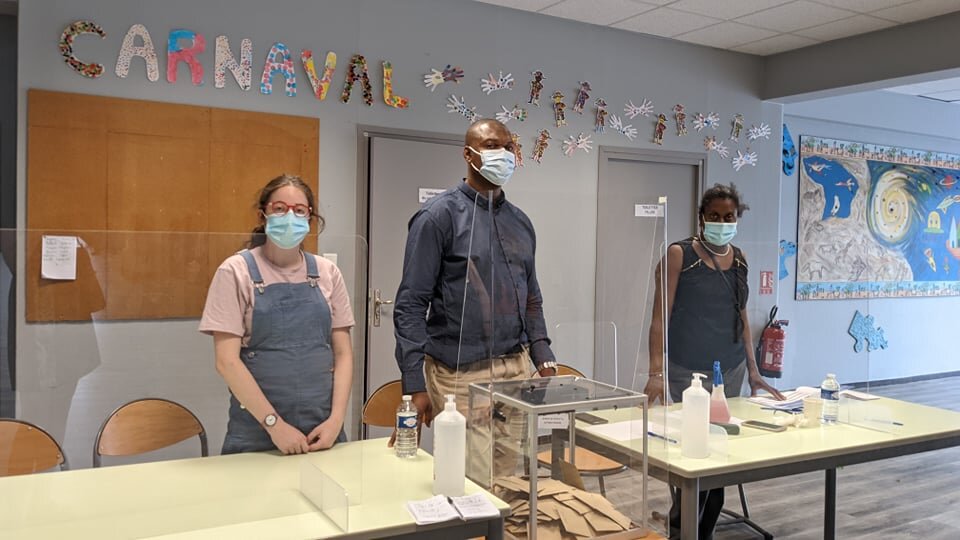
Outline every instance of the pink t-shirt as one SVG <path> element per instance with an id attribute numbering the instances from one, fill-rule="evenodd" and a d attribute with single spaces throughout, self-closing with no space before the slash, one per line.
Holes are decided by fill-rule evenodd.
<path id="1" fill-rule="evenodd" d="M 242 346 L 248 345 L 252 330 L 252 317 L 255 298 L 254 287 L 245 261 L 241 255 L 235 254 L 224 261 L 217 270 L 209 288 L 199 330 L 204 333 L 223 332 L 242 337 Z M 319 276 L 317 283 L 331 310 L 332 328 L 352 327 L 355 323 L 346 287 L 341 272 L 330 260 L 303 251 L 303 256 L 315 257 Z M 291 269 L 282 269 L 275 266 L 264 257 L 259 246 L 250 250 L 256 262 L 265 286 L 277 283 L 301 283 L 307 281 L 306 265 L 302 258 L 299 265 Z"/>

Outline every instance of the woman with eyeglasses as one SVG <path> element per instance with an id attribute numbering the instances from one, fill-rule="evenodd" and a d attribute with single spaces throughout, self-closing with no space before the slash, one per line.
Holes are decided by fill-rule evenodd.
<path id="1" fill-rule="evenodd" d="M 343 425 L 352 379 L 353 356 L 350 333 L 354 320 L 344 280 L 336 265 L 326 259 L 302 250 L 301 244 L 316 219 L 318 233 L 325 222 L 314 210 L 315 200 L 311 188 L 298 176 L 282 175 L 270 181 L 261 191 L 257 204 L 258 225 L 253 231 L 248 248 L 226 259 L 218 268 L 210 286 L 199 330 L 214 337 L 216 368 L 230 389 L 229 423 L 221 454 L 279 449 L 283 454 L 297 454 L 329 448 L 336 442 L 345 440 Z"/>

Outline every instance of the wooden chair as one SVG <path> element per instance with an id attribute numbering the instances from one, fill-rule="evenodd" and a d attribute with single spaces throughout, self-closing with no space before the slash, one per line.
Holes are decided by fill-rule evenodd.
<path id="1" fill-rule="evenodd" d="M 605 457 L 585 448 L 577 447 L 575 451 L 575 466 L 582 476 L 593 476 L 598 478 L 601 494 L 605 497 L 605 488 L 604 477 L 625 471 L 627 467 L 623 464 Z M 582 373 L 575 368 L 562 364 L 558 364 L 557 369 L 557 376 L 568 376 L 585 377 Z M 549 468 L 551 464 L 552 452 L 549 450 L 538 453 L 538 461 L 541 465 Z M 570 449 L 565 447 L 563 460 L 570 462 Z"/>
<path id="2" fill-rule="evenodd" d="M 13 419 L 0 419 L 0 456 L 4 456 L 0 462 L 0 477 L 34 473 L 47 470 L 57 466 L 62 470 L 68 470 L 67 460 L 60 446 L 54 438 L 43 429 L 29 422 Z"/>
<path id="3" fill-rule="evenodd" d="M 373 426 L 390 428 L 394 427 L 396 420 L 396 410 L 402 399 L 402 388 L 401 381 L 396 380 L 384 384 L 373 392 L 363 406 L 362 415 L 362 427 L 363 439 L 367 439 L 368 431 L 368 426 Z"/>
<path id="4" fill-rule="evenodd" d="M 180 404 L 165 399 L 147 398 L 132 401 L 116 409 L 106 420 L 97 434 L 93 454 L 93 467 L 101 467 L 101 456 L 126 456 L 144 453 L 167 447 L 195 436 L 199 436 L 201 447 L 201 455 L 205 458 L 208 454 L 206 433 L 201 423 L 194 414 Z"/>

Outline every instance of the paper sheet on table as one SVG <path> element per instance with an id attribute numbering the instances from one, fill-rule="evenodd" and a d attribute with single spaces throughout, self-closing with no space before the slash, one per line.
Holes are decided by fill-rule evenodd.
<path id="1" fill-rule="evenodd" d="M 457 511 L 450 503 L 446 497 L 442 495 L 438 495 L 421 501 L 408 501 L 406 505 L 410 513 L 418 525 L 423 525 L 451 520 L 461 518 Z"/>
<path id="2" fill-rule="evenodd" d="M 801 386 L 795 390 L 788 392 L 782 392 L 785 400 L 778 400 L 767 394 L 749 397 L 747 401 L 766 407 L 782 410 L 790 410 L 802 408 L 804 398 L 809 396 L 820 395 L 820 389 L 811 387 Z"/>
<path id="3" fill-rule="evenodd" d="M 62 280 L 76 280 L 77 268 L 77 249 L 78 245 L 77 238 L 72 236 L 53 236 L 43 235 L 42 240 L 41 269 L 41 277 L 45 279 Z"/>
<path id="4" fill-rule="evenodd" d="M 880 398 L 880 396 L 858 391 L 847 389 L 840 392 L 841 396 L 845 396 L 856 400 L 863 401 L 868 401 L 875 400 Z"/>

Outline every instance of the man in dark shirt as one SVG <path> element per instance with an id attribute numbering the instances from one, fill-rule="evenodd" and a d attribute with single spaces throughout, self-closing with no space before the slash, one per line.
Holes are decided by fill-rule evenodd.
<path id="1" fill-rule="evenodd" d="M 445 393 L 455 393 L 458 409 L 467 417 L 468 383 L 496 379 L 520 379 L 532 376 L 534 366 L 541 376 L 556 375 L 556 365 L 543 317 L 541 293 L 535 271 L 536 234 L 528 216 L 507 200 L 501 188 L 511 177 L 514 167 L 514 145 L 509 130 L 497 120 L 483 119 L 472 124 L 466 134 L 463 155 L 467 165 L 467 176 L 461 184 L 431 199 L 411 218 L 405 251 L 402 280 L 396 296 L 394 315 L 397 361 L 400 369 L 404 394 L 411 394 L 424 424 L 429 425 L 435 413 L 442 411 Z"/>

